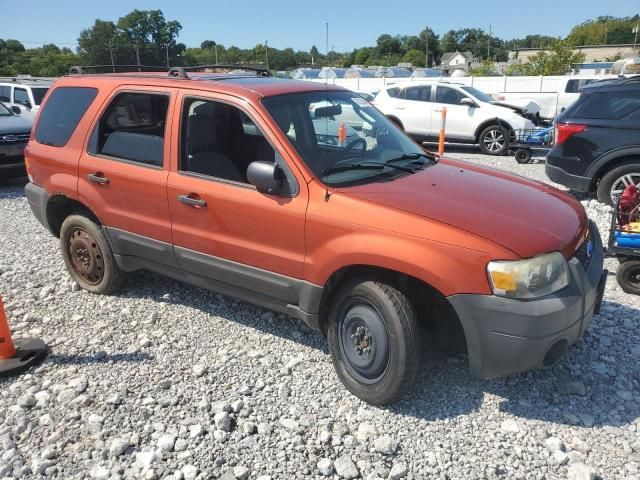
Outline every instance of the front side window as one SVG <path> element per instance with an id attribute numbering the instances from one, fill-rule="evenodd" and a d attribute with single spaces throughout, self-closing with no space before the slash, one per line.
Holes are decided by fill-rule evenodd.
<path id="1" fill-rule="evenodd" d="M 436 103 L 442 103 L 447 104 L 460 105 L 463 98 L 466 98 L 464 94 L 452 88 L 448 87 L 438 86 L 436 92 Z"/>
<path id="2" fill-rule="evenodd" d="M 28 108 L 32 108 L 31 102 L 29 98 L 27 90 L 22 88 L 14 88 L 14 103 L 22 105 Z"/>
<path id="3" fill-rule="evenodd" d="M 247 168 L 253 161 L 276 162 L 275 151 L 262 132 L 249 116 L 234 106 L 221 102 L 196 98 L 187 98 L 183 106 L 181 128 L 181 156 L 180 171 L 202 175 L 245 184 L 249 184 L 247 177 Z"/>
<path id="4" fill-rule="evenodd" d="M 101 117 L 93 132 L 89 148 L 89 153 L 98 154 L 151 166 L 159 167 L 163 165 L 165 128 L 169 101 L 169 96 L 165 94 L 141 92 L 124 92 L 117 95 L 111 102 Z"/>
<path id="5" fill-rule="evenodd" d="M 489 95 L 473 87 L 467 86 L 461 86 L 460 88 L 474 97 L 478 100 L 482 102 L 489 103 L 495 100 Z"/>
<path id="6" fill-rule="evenodd" d="M 430 162 L 431 158 L 380 112 L 355 93 L 343 91 L 318 92 L 289 94 L 264 98 L 262 103 L 278 127 L 287 137 L 302 159 L 323 183 L 334 186 L 349 186 L 382 181 L 389 181 L 401 176 L 414 173 Z"/>
<path id="7" fill-rule="evenodd" d="M 58 147 L 65 146 L 81 119 L 95 98 L 98 92 L 96 88 L 78 87 L 59 87 L 53 91 L 40 114 L 35 131 L 35 138 L 38 143 Z"/>
<path id="8" fill-rule="evenodd" d="M 12 87 L 6 86 L 0 86 L 0 101 L 3 102 L 10 102 L 10 88 Z"/>

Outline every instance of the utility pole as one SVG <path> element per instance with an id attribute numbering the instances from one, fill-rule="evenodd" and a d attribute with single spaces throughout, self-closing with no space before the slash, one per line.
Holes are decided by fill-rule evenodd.
<path id="1" fill-rule="evenodd" d="M 169 43 L 165 44 L 166 50 L 166 62 L 168 70 L 170 68 L 169 51 Z"/>
<path id="2" fill-rule="evenodd" d="M 329 49 L 329 24 L 330 23 L 326 22 L 326 44 L 325 46 L 326 58 L 328 61 Z"/>
<path id="3" fill-rule="evenodd" d="M 266 40 L 265 43 L 265 48 L 266 62 L 266 66 L 267 70 L 269 70 L 269 66 L 268 49 L 268 40 Z"/>
<path id="4" fill-rule="evenodd" d="M 635 51 L 636 49 L 638 34 L 639 29 L 640 25 L 640 22 L 637 22 L 635 28 L 631 31 L 634 33 L 635 33 L 633 50 Z"/>
<path id="5" fill-rule="evenodd" d="M 428 27 L 425 28 L 426 36 L 426 62 L 425 64 L 426 68 L 429 68 L 429 31 Z"/>
<path id="6" fill-rule="evenodd" d="M 217 42 L 214 47 L 215 51 L 215 62 L 217 66 L 218 63 L 218 53 Z"/>
<path id="7" fill-rule="evenodd" d="M 490 55 L 491 39 L 492 35 L 491 24 L 489 27 L 489 34 L 488 45 L 488 49 L 487 60 L 490 60 Z"/>
<path id="8" fill-rule="evenodd" d="M 111 62 L 112 68 L 113 73 L 115 73 L 115 64 L 114 60 L 113 47 L 112 41 L 110 38 L 108 42 L 108 47 L 109 49 Z"/>

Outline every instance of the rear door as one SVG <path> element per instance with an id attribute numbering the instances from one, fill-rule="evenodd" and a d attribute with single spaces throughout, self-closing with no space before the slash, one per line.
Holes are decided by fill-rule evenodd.
<path id="1" fill-rule="evenodd" d="M 431 98 L 432 85 L 418 85 L 406 87 L 400 92 L 399 98 L 395 99 L 397 115 L 402 122 L 406 132 L 413 135 L 424 136 L 428 136 L 431 128 L 432 107 Z"/>
<path id="2" fill-rule="evenodd" d="M 112 93 L 101 112 L 94 121 L 87 145 L 82 154 L 79 165 L 78 191 L 79 199 L 99 215 L 101 221 L 107 228 L 116 252 L 121 255 L 131 255 L 170 265 L 176 264 L 171 249 L 171 224 L 166 189 L 170 144 L 170 112 L 175 100 L 176 91 L 172 89 L 140 86 L 122 86 Z"/>

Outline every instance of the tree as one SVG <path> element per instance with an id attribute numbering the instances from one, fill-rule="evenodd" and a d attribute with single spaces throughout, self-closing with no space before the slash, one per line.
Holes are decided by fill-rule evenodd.
<path id="1" fill-rule="evenodd" d="M 126 52 L 124 39 L 113 22 L 109 21 L 95 20 L 94 25 L 90 28 L 81 31 L 78 40 L 78 52 L 82 58 L 83 63 L 97 65 L 117 64 L 126 61 Z"/>
<path id="2" fill-rule="evenodd" d="M 319 52 L 316 46 L 314 45 L 313 45 L 310 50 L 309 53 L 311 57 L 311 63 L 313 64 L 319 60 L 320 56 Z"/>
<path id="3" fill-rule="evenodd" d="M 574 51 L 568 41 L 557 41 L 551 46 L 550 53 L 546 51 L 541 51 L 529 58 L 529 63 L 515 65 L 511 67 L 510 73 L 520 73 L 526 75 L 563 75 L 569 73 L 573 64 L 584 62 L 585 54 Z"/>
<path id="4" fill-rule="evenodd" d="M 402 61 L 410 63 L 414 66 L 419 67 L 424 67 L 426 58 L 425 57 L 425 52 L 415 49 L 407 51 L 402 58 Z"/>
<path id="5" fill-rule="evenodd" d="M 586 45 L 616 44 L 633 43 L 634 39 L 634 34 L 632 30 L 636 25 L 640 17 L 636 15 L 632 17 L 615 18 L 610 16 L 603 16 L 585 22 L 572 28 L 567 38 L 568 43 L 573 46 Z"/>
<path id="6" fill-rule="evenodd" d="M 216 42 L 211 40 L 206 40 L 201 43 L 200 48 L 204 50 L 208 49 L 212 49 L 216 47 Z"/>
<path id="7" fill-rule="evenodd" d="M 377 38 L 377 48 L 378 52 L 381 56 L 395 54 L 400 54 L 400 47 L 401 43 L 399 37 L 393 37 L 387 34 L 383 34 Z"/>

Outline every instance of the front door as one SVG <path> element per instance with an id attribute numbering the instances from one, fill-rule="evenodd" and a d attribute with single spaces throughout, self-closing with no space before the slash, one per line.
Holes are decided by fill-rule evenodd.
<path id="1" fill-rule="evenodd" d="M 304 245 L 304 230 L 307 201 L 306 184 L 299 172 L 289 166 L 273 146 L 278 144 L 263 123 L 259 112 L 237 104 L 235 98 L 201 92 L 184 91 L 179 98 L 180 111 L 175 113 L 180 119 L 180 141 L 172 149 L 173 164 L 168 180 L 168 198 L 172 219 L 172 231 L 176 257 L 182 268 L 196 274 L 236 287 L 256 291 L 270 297 L 286 298 L 287 302 L 295 304 L 297 300 L 291 286 L 292 279 L 302 279 L 305 252 Z M 287 177 L 288 190 L 280 195 L 271 195 L 258 192 L 247 180 L 247 167 L 253 161 L 276 162 L 281 165 Z"/>
<path id="2" fill-rule="evenodd" d="M 441 123 L 441 111 L 444 106 L 447 110 L 445 136 L 447 141 L 464 140 L 472 140 L 474 136 L 476 124 L 476 107 L 461 104 L 462 98 L 469 98 L 457 89 L 447 86 L 437 85 L 435 94 L 434 105 L 432 112 L 432 135 L 438 135 Z"/>
<path id="3" fill-rule="evenodd" d="M 171 89 L 135 87 L 127 87 L 114 92 L 101 114 L 95 121 L 87 147 L 81 157 L 79 167 L 78 190 L 79 199 L 100 216 L 100 220 L 107 229 L 117 254 L 135 256 L 170 265 L 175 264 L 171 244 L 171 225 L 166 189 L 168 170 L 170 128 L 168 112 L 177 91 Z"/>

